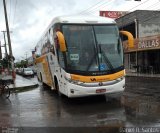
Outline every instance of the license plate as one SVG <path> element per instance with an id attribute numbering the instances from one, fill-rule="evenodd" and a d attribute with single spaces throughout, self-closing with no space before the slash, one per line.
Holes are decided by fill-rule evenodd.
<path id="1" fill-rule="evenodd" d="M 106 89 L 98 89 L 97 88 L 96 93 L 102 93 L 106 92 Z"/>

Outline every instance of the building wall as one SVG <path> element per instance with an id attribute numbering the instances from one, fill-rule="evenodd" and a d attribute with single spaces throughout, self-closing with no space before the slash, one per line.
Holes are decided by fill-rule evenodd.
<path id="1" fill-rule="evenodd" d="M 143 23 L 138 25 L 139 27 L 139 37 L 153 36 L 156 35 L 160 34 L 160 23 L 154 24 L 156 23 Z"/>
<path id="2" fill-rule="evenodd" d="M 138 11 L 131 12 L 128 14 L 120 18 L 116 19 L 116 21 L 118 25 L 120 30 L 123 29 L 131 32 L 135 39 L 134 42 L 134 48 L 127 48 L 128 44 L 126 42 L 122 42 L 124 43 L 125 61 L 125 68 L 132 72 L 149 73 L 151 73 L 160 74 L 160 11 L 142 10 L 136 10 Z M 132 25 L 132 26 L 129 25 L 133 24 Z"/>

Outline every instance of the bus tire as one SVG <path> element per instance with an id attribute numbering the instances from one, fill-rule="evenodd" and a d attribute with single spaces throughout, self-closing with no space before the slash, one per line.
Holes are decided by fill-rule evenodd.
<path id="1" fill-rule="evenodd" d="M 42 75 L 40 72 L 40 79 L 39 80 L 42 86 L 44 86 Z"/>
<path id="2" fill-rule="evenodd" d="M 62 96 L 62 94 L 59 90 L 59 86 L 57 78 L 55 78 L 55 87 L 58 94 L 58 96 Z"/>
<path id="3" fill-rule="evenodd" d="M 40 72 L 40 80 L 39 78 L 40 82 L 43 82 L 42 75 Z"/>

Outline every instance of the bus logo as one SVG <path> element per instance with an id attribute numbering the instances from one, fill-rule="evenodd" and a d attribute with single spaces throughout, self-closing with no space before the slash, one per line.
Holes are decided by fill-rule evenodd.
<path id="1" fill-rule="evenodd" d="M 96 81 L 96 78 L 90 78 L 91 81 Z"/>

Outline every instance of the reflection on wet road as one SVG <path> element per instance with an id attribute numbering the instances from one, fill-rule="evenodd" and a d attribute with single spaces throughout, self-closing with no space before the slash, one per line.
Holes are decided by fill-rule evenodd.
<path id="1" fill-rule="evenodd" d="M 103 96 L 99 96 L 79 98 L 70 99 L 65 97 L 60 97 L 54 92 L 50 90 L 45 88 L 39 87 L 33 90 L 26 92 L 14 94 L 11 95 L 10 100 L 6 100 L 1 98 L 0 103 L 0 127 L 6 127 L 4 126 L 15 127 L 98 127 L 98 131 L 109 130 L 108 128 L 120 129 L 118 128 L 122 127 L 147 126 L 152 126 L 160 127 L 160 103 L 158 100 L 158 95 L 154 97 L 151 95 L 145 95 L 138 90 L 137 93 L 133 93 L 133 89 L 138 89 L 138 85 L 140 88 L 147 87 L 142 86 L 137 80 L 136 87 L 133 87 L 134 82 L 130 79 L 128 79 L 126 89 L 121 99 L 122 100 L 113 99 L 109 101 L 107 99 L 108 97 Z M 145 92 L 147 94 L 147 88 Z M 118 132 L 119 130 L 114 131 Z"/>
<path id="2" fill-rule="evenodd" d="M 12 96 L 11 99 L 11 103 L 8 102 L 8 107 L 11 108 L 12 112 L 12 116 L 13 120 L 17 120 L 12 123 L 12 126 L 34 126 L 38 127 L 45 126 L 63 126 L 74 127 L 93 126 L 111 124 L 114 122 L 124 121 L 125 119 L 123 117 L 124 110 L 120 105 L 118 102 L 114 101 L 106 103 L 105 101 L 105 97 L 101 96 L 91 97 L 73 99 L 69 99 L 65 97 L 60 98 L 57 94 L 49 90 L 42 90 L 37 89 L 29 92 L 21 93 Z M 9 106 L 10 103 L 13 106 Z"/>
<path id="3" fill-rule="evenodd" d="M 126 88 L 121 100 L 121 103 L 124 105 L 126 114 L 126 121 L 128 124 L 128 126 L 143 126 L 156 127 L 160 127 L 160 88 L 159 90 L 160 83 L 160 79 L 158 78 L 148 78 L 132 77 L 128 77 L 126 80 Z"/>
<path id="4" fill-rule="evenodd" d="M 141 96 L 137 95 L 127 96 L 131 94 L 127 94 L 127 93 L 123 95 L 122 100 L 123 105 L 124 103 L 126 115 L 127 119 L 127 121 L 133 123 L 130 125 L 128 126 L 134 126 L 132 125 L 139 126 L 160 126 L 160 103 L 153 98 L 148 96 Z"/>

